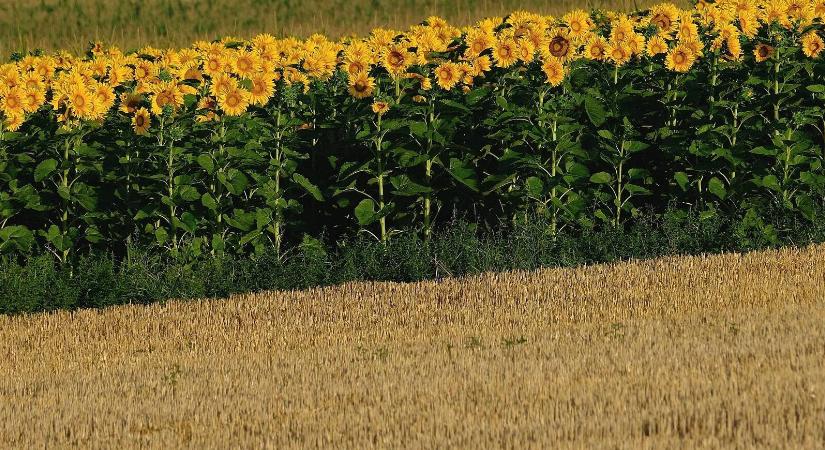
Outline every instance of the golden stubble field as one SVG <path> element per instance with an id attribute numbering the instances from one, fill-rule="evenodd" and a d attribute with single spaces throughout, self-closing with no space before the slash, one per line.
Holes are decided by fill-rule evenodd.
<path id="1" fill-rule="evenodd" d="M 626 11 L 649 6 L 656 2 L 649 0 L 499 0 L 173 0 L 5 0 L 0 3 L 0 58 L 6 59 L 10 52 L 35 49 L 85 51 L 88 41 L 99 40 L 128 49 L 141 47 L 145 45 L 187 47 L 196 39 L 213 39 L 228 35 L 247 37 L 266 32 L 278 36 L 295 35 L 305 37 L 315 33 L 323 33 L 333 38 L 351 34 L 365 35 L 372 29 L 378 27 L 405 29 L 431 15 L 440 15 L 457 24 L 467 25 L 487 16 L 502 16 L 520 8 L 546 14 L 561 15 L 575 8 L 600 8 Z M 690 6 L 690 1 L 676 0 L 676 4 L 685 7 Z"/>
<path id="2" fill-rule="evenodd" d="M 825 246 L 749 254 L 676 258 L 530 273 L 490 274 L 471 278 L 411 284 L 362 283 L 298 292 L 245 295 L 227 299 L 0 318 L 0 448 L 226 448 L 343 447 L 356 448 L 511 447 L 558 448 L 824 448 L 825 437 Z"/>

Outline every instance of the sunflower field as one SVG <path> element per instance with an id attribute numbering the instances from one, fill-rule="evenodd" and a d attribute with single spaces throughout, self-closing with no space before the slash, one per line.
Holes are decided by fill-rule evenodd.
<path id="1" fill-rule="evenodd" d="M 263 34 L 247 41 L 233 38 L 198 42 L 186 49 L 143 48 L 129 53 L 94 42 L 86 55 L 29 53 L 15 55 L 0 67 L 0 255 L 52 254 L 63 263 L 92 250 L 121 254 L 131 243 L 186 257 L 213 254 L 255 254 L 274 249 L 279 254 L 306 235 L 336 237 L 363 233 L 385 243 L 399 233 L 419 233 L 425 240 L 439 224 L 460 216 L 490 230 L 528 219 L 532 213 L 548 217 L 548 238 L 565 229 L 625 226 L 643 211 L 676 208 L 706 217 L 743 211 L 755 222 L 778 207 L 815 222 L 825 201 L 825 62 L 822 57 L 825 0 L 722 0 L 712 3 L 701 1 L 688 11 L 667 3 L 632 13 L 575 10 L 556 18 L 520 11 L 459 29 L 434 16 L 404 32 L 377 28 L 366 37 L 332 41 L 318 34 L 302 41 Z"/>

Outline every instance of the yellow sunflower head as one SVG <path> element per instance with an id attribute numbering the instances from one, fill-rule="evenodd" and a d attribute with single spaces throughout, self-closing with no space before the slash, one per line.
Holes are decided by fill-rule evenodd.
<path id="1" fill-rule="evenodd" d="M 761 63 L 769 59 L 773 56 L 774 52 L 774 47 L 763 43 L 758 43 L 753 51 L 756 61 Z"/>
<path id="2" fill-rule="evenodd" d="M 7 90 L 4 96 L 0 102 L 0 111 L 2 111 L 3 115 L 7 117 L 16 116 L 22 116 L 24 113 L 24 99 L 25 93 L 20 87 L 14 87 Z"/>
<path id="3" fill-rule="evenodd" d="M 571 36 L 567 29 L 563 28 L 557 28 L 550 31 L 544 44 L 541 49 L 542 56 L 545 58 L 552 57 L 559 59 L 563 61 L 569 59 L 573 56 L 573 48 L 571 42 Z"/>
<path id="4" fill-rule="evenodd" d="M 379 116 L 382 116 L 389 110 L 390 106 L 387 102 L 381 101 L 377 101 L 373 103 L 371 108 L 373 112 Z"/>
<path id="5" fill-rule="evenodd" d="M 584 57 L 591 60 L 604 61 L 607 57 L 607 52 L 608 44 L 606 40 L 599 36 L 594 36 L 586 43 L 584 51 Z"/>
<path id="6" fill-rule="evenodd" d="M 679 44 L 668 53 L 665 59 L 665 64 L 668 69 L 677 72 L 687 72 L 696 60 L 696 54 L 687 46 L 683 44 Z"/>
<path id="7" fill-rule="evenodd" d="M 630 48 L 626 43 L 622 42 L 609 42 L 607 49 L 607 55 L 610 61 L 612 61 L 616 66 L 621 66 L 628 62 L 632 56 L 632 52 Z"/>
<path id="8" fill-rule="evenodd" d="M 151 125 L 151 116 L 149 112 L 146 108 L 141 107 L 141 108 L 135 110 L 134 115 L 131 120 L 134 132 L 139 135 L 146 135 Z"/>
<path id="9" fill-rule="evenodd" d="M 370 77 L 367 72 L 363 71 L 349 77 L 348 90 L 350 94 L 357 99 L 363 99 L 372 96 L 375 86 L 375 82 L 374 78 Z"/>
<path id="10" fill-rule="evenodd" d="M 506 68 L 510 67 L 518 61 L 517 46 L 516 41 L 511 38 L 505 38 L 497 41 L 494 46 L 492 55 L 497 67 Z"/>
<path id="11" fill-rule="evenodd" d="M 816 58 L 822 51 L 825 47 L 825 43 L 823 43 L 823 39 L 814 31 L 810 31 L 803 36 L 801 40 L 802 51 L 807 57 L 812 58 Z"/>
<path id="12" fill-rule="evenodd" d="M 460 74 L 458 68 L 455 63 L 450 62 L 439 65 L 434 71 L 436 82 L 442 89 L 449 90 L 453 88 L 460 80 Z"/>
<path id="13" fill-rule="evenodd" d="M 273 76 L 267 73 L 261 73 L 253 76 L 251 80 L 250 97 L 250 103 L 261 106 L 266 105 L 275 92 Z"/>
<path id="14" fill-rule="evenodd" d="M 673 31 L 679 14 L 679 8 L 671 3 L 663 3 L 652 6 L 650 10 L 650 23 L 656 26 L 661 33 L 669 33 Z"/>
<path id="15" fill-rule="evenodd" d="M 551 57 L 545 59 L 542 65 L 542 69 L 546 76 L 548 83 L 555 87 L 561 84 L 565 78 L 566 70 L 561 60 Z"/>
<path id="16" fill-rule="evenodd" d="M 405 44 L 393 44 L 386 47 L 382 52 L 381 62 L 385 69 L 389 72 L 392 77 L 397 77 L 404 73 L 413 61 L 414 55 L 410 52 Z"/>
<path id="17" fill-rule="evenodd" d="M 228 116 L 239 116 L 245 113 L 250 103 L 249 93 L 238 86 L 231 88 L 218 97 L 218 104 L 221 110 Z"/>
<path id="18" fill-rule="evenodd" d="M 589 34 L 594 26 L 589 13 L 581 9 L 577 9 L 568 13 L 562 17 L 562 21 L 566 24 L 570 32 L 570 36 L 574 38 L 580 38 Z"/>
<path id="19" fill-rule="evenodd" d="M 648 42 L 646 50 L 648 56 L 655 56 L 661 54 L 667 53 L 668 49 L 668 45 L 666 41 L 662 37 L 658 36 L 653 36 Z"/>

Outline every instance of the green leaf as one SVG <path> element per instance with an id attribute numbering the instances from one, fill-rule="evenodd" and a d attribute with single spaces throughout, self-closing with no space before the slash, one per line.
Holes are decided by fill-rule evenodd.
<path id="1" fill-rule="evenodd" d="M 472 168 L 467 166 L 465 162 L 457 158 L 451 158 L 449 166 L 447 170 L 455 179 L 474 191 L 478 191 L 478 181 L 475 172 Z"/>
<path id="2" fill-rule="evenodd" d="M 689 183 L 689 179 L 688 175 L 684 172 L 676 172 L 674 175 L 675 180 L 683 191 L 687 191 L 687 188 Z"/>
<path id="3" fill-rule="evenodd" d="M 206 193 L 201 196 L 201 201 L 204 207 L 205 207 L 213 211 L 216 211 L 218 206 L 216 201 L 212 195 L 208 193 Z"/>
<path id="4" fill-rule="evenodd" d="M 800 212 L 809 220 L 814 221 L 816 218 L 816 207 L 814 202 L 809 195 L 803 195 L 796 196 L 796 204 Z"/>
<path id="5" fill-rule="evenodd" d="M 54 159 L 48 159 L 41 162 L 36 166 L 34 174 L 34 178 L 36 182 L 40 182 L 49 176 L 58 166 L 58 162 Z"/>
<path id="6" fill-rule="evenodd" d="M 815 85 L 811 85 L 807 86 L 807 90 L 814 93 L 825 93 L 825 85 L 817 84 Z"/>
<path id="7" fill-rule="evenodd" d="M 0 252 L 8 248 L 13 247 L 19 251 L 25 252 L 34 244 L 34 235 L 27 227 L 16 225 L 14 226 L 8 226 L 0 229 Z"/>
<path id="8" fill-rule="evenodd" d="M 214 163 L 210 155 L 202 154 L 196 158 L 197 163 L 208 173 L 211 174 L 214 172 Z"/>
<path id="9" fill-rule="evenodd" d="M 727 191 L 724 184 L 720 179 L 716 177 L 712 177 L 708 183 L 708 191 L 710 192 L 720 199 L 724 200 L 727 195 Z"/>
<path id="10" fill-rule="evenodd" d="M 587 96 L 584 100 L 584 104 L 585 110 L 590 120 L 594 126 L 599 127 L 606 122 L 606 112 L 603 104 L 601 100 L 592 96 Z"/>
<path id="11" fill-rule="evenodd" d="M 647 195 L 651 194 L 651 191 L 644 187 L 634 184 L 628 183 L 624 185 L 624 188 L 632 194 Z"/>
<path id="12" fill-rule="evenodd" d="M 304 176 L 298 173 L 294 173 L 292 177 L 294 181 L 305 189 L 315 200 L 319 201 L 323 201 L 324 197 L 320 189 L 316 185 L 311 182 Z"/>
<path id="13" fill-rule="evenodd" d="M 410 179 L 409 175 L 398 175 L 390 178 L 390 182 L 395 189 L 394 194 L 404 196 L 415 196 L 426 193 L 432 192 L 432 189 L 426 186 L 416 183 Z"/>
<path id="14" fill-rule="evenodd" d="M 778 179 L 775 175 L 768 175 L 763 177 L 761 181 L 763 186 L 778 192 L 782 192 L 781 186 Z"/>
<path id="15" fill-rule="evenodd" d="M 201 198 L 200 194 L 195 187 L 191 186 L 180 186 L 178 190 L 178 194 L 183 200 L 188 202 L 195 201 Z"/>
<path id="16" fill-rule="evenodd" d="M 370 199 L 364 199 L 356 206 L 354 212 L 357 219 L 360 226 L 365 226 L 375 221 L 375 203 Z"/>
<path id="17" fill-rule="evenodd" d="M 473 89 L 466 95 L 466 100 L 467 104 L 471 105 L 471 106 L 476 104 L 488 94 L 490 93 L 490 89 L 486 87 L 479 88 Z"/>
<path id="18" fill-rule="evenodd" d="M 612 182 L 612 177 L 609 173 L 605 172 L 599 172 L 594 174 L 590 178 L 590 182 L 598 184 L 607 184 Z"/>
<path id="19" fill-rule="evenodd" d="M 625 150 L 631 153 L 635 153 L 649 148 L 649 145 L 643 142 L 637 141 L 631 141 L 633 140 L 625 142 Z"/>
<path id="20" fill-rule="evenodd" d="M 544 193 L 544 185 L 541 179 L 534 176 L 530 176 L 526 181 L 526 185 L 527 191 L 529 195 L 535 198 L 541 197 Z"/>

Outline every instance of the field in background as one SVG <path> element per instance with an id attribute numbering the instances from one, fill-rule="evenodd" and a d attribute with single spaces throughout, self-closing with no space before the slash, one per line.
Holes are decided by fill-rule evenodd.
<path id="1" fill-rule="evenodd" d="M 88 446 L 120 448 L 332 446 L 345 447 L 525 447 L 529 446 L 638 448 L 689 447 L 821 448 L 825 443 L 825 262 L 825 246 L 749 254 L 676 258 L 530 273 L 492 274 L 472 278 L 410 284 L 362 283 L 299 292 L 246 295 L 218 301 L 184 302 L 0 318 L 0 447 L 18 448 Z"/>
<path id="2" fill-rule="evenodd" d="M 62 49 L 78 52 L 85 50 L 88 41 L 99 40 L 128 49 L 146 45 L 187 47 L 196 39 L 212 39 L 228 35 L 247 37 L 266 32 L 276 35 L 308 36 L 314 33 L 323 33 L 335 38 L 353 33 L 363 35 L 377 27 L 405 29 L 432 14 L 440 15 L 458 24 L 470 24 L 483 17 L 495 15 L 505 15 L 517 9 L 525 9 L 547 14 L 563 14 L 572 9 L 596 7 L 618 10 L 630 10 L 651 5 L 651 0 L 597 0 L 584 2 L 575 0 L 115 0 L 12 0 L 0 2 L 0 59 L 7 59 L 11 51 L 28 50 L 39 48 L 50 50 Z M 684 6 L 689 3 L 676 1 Z"/>

